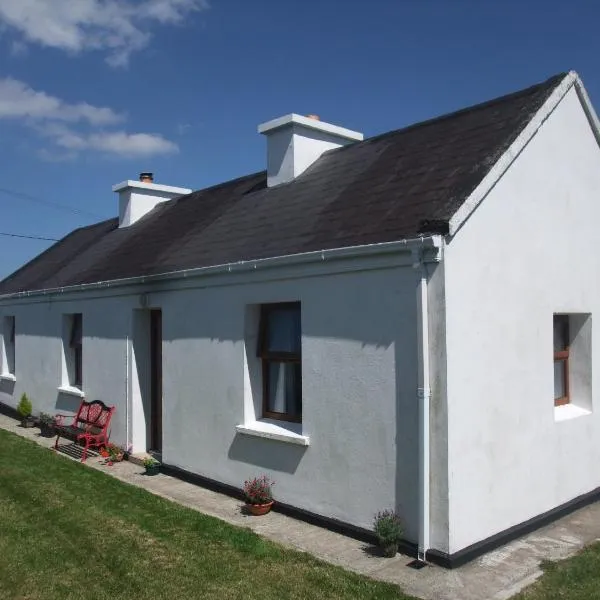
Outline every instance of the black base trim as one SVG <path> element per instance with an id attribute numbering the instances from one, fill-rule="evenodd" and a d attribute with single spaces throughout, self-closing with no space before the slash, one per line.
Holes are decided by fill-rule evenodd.
<path id="1" fill-rule="evenodd" d="M 548 511 L 487 538 L 452 554 L 433 549 L 427 552 L 427 559 L 431 562 L 443 567 L 451 569 L 459 567 L 482 555 L 551 523 L 577 510 L 595 502 L 600 499 L 600 486 L 563 504 Z"/>
<path id="2" fill-rule="evenodd" d="M 272 510 L 311 524 L 325 528 L 331 531 L 345 535 L 366 543 L 375 545 L 377 541 L 373 532 L 368 530 L 333 518 L 327 517 L 277 501 L 274 505 Z M 214 491 L 228 495 L 242 501 L 244 497 L 240 489 L 171 465 L 162 464 L 161 472 Z M 412 557 L 417 557 L 417 546 L 411 542 L 402 540 L 399 545 L 399 551 Z"/>

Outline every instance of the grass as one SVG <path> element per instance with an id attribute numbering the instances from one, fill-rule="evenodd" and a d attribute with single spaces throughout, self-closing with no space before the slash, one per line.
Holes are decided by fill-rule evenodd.
<path id="1" fill-rule="evenodd" d="M 542 564 L 543 576 L 535 583 L 516 596 L 513 600 L 593 600 L 600 599 L 600 543 L 594 543 L 583 550 L 578 554 L 562 561 L 552 562 L 548 561 Z"/>
<path id="2" fill-rule="evenodd" d="M 136 599 L 262 599 L 386 599 L 409 600 L 396 586 L 374 581 L 320 561 L 307 554 L 289 550 L 263 539 L 246 529 L 238 528 L 170 502 L 55 454 L 15 435 L 0 430 L 0 599 L 55 600 Z"/>

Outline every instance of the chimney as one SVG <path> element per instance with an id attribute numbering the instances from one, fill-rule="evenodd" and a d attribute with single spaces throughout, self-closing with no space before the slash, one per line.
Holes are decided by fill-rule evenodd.
<path id="1" fill-rule="evenodd" d="M 302 173 L 320 157 L 325 151 L 362 140 L 364 134 L 321 121 L 317 115 L 302 116 L 295 114 L 290 114 L 259 125 L 258 132 L 267 136 L 267 185 L 270 187 L 290 181 Z"/>
<path id="2" fill-rule="evenodd" d="M 133 224 L 149 212 L 158 204 L 191 193 L 192 189 L 181 188 L 155 184 L 153 174 L 149 172 L 142 172 L 139 177 L 139 181 L 128 180 L 113 186 L 112 191 L 119 193 L 119 227 L 126 227 Z"/>

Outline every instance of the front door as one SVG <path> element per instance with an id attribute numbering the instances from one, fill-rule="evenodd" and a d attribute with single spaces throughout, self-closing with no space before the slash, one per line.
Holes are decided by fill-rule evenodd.
<path id="1" fill-rule="evenodd" d="M 150 388 L 150 398 L 151 402 L 150 413 L 150 445 L 149 450 L 161 452 L 162 448 L 162 313 L 160 309 L 150 310 Z"/>

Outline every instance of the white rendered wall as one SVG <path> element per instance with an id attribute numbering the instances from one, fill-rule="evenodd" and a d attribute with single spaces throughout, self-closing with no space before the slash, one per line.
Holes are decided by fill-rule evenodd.
<path id="1" fill-rule="evenodd" d="M 405 519 L 407 536 L 416 541 L 418 509 L 415 294 L 416 276 L 407 254 L 405 267 L 389 265 L 403 262 L 398 256 L 371 270 L 357 270 L 349 259 L 340 268 L 348 273 L 322 274 L 327 265 L 252 275 L 224 276 L 218 285 L 212 280 L 198 280 L 202 288 L 171 290 L 172 286 L 194 286 L 194 282 L 162 284 L 163 291 L 148 289 L 143 304 L 163 311 L 163 458 L 165 462 L 237 487 L 248 477 L 266 472 L 276 481 L 275 494 L 279 500 L 310 511 L 369 528 L 375 511 L 396 507 Z M 0 314 L 17 316 L 17 380 L 12 388 L 0 386 L 0 401 L 14 407 L 23 389 L 31 395 L 36 413 L 77 408 L 79 399 L 59 394 L 62 313 L 83 312 L 83 388 L 88 399 L 98 398 L 117 407 L 112 434 L 117 443 L 133 442 L 135 451 L 143 450 L 147 428 L 141 380 L 137 379 L 138 361 L 143 361 L 143 345 L 135 349 L 142 320 L 140 291 L 123 297 L 99 297 L 100 291 L 80 293 L 77 300 L 46 299 L 9 304 L 0 302 Z M 294 300 L 302 302 L 303 433 L 311 438 L 308 447 L 236 433 L 236 427 L 249 419 L 243 408 L 251 401 L 245 373 L 245 352 L 252 358 L 256 349 L 245 347 L 246 315 L 262 303 Z"/>
<path id="2" fill-rule="evenodd" d="M 126 403 L 125 384 L 126 342 L 131 316 L 130 301 L 117 298 L 97 298 L 77 301 L 61 301 L 47 299 L 0 306 L 3 315 L 14 315 L 16 320 L 15 356 L 16 362 L 15 382 L 0 380 L 0 402 L 15 407 L 22 393 L 26 392 L 32 401 L 34 414 L 41 412 L 70 414 L 76 411 L 82 399 L 58 389 L 63 384 L 62 345 L 63 314 L 83 312 L 83 390 L 87 400 L 99 399 L 109 405 L 116 405 L 117 409 L 112 424 L 112 439 L 117 443 L 126 443 Z"/>
<path id="3" fill-rule="evenodd" d="M 152 304 L 162 306 L 165 347 L 163 379 L 165 404 L 163 457 L 166 462 L 238 487 L 247 477 L 267 472 L 277 483 L 275 491 L 278 500 L 324 515 L 369 528 L 375 511 L 398 506 L 406 516 L 408 535 L 416 536 L 417 416 L 415 409 L 416 370 L 415 353 L 414 274 L 411 267 L 232 287 L 223 287 L 174 293 L 152 294 Z M 302 330 L 303 434 L 310 437 L 310 447 L 236 434 L 235 426 L 245 422 L 244 322 L 247 307 L 263 303 L 300 300 L 302 308 Z M 248 351 L 251 357 L 255 351 L 252 343 Z"/>
<path id="4" fill-rule="evenodd" d="M 553 312 L 592 313 L 592 349 L 600 341 L 600 254 L 595 250 L 600 209 L 600 151 L 574 89 L 570 91 L 502 178 L 451 241 L 445 250 L 449 480 L 449 552 L 454 552 L 544 512 L 600 486 L 600 383 L 595 376 L 600 372 L 600 351 L 592 352 L 593 413 L 557 422 L 555 416 L 569 414 L 553 406 Z"/>

